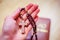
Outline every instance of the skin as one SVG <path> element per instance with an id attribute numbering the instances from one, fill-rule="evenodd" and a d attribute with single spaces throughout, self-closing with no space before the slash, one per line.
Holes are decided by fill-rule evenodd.
<path id="1" fill-rule="evenodd" d="M 28 35 L 28 33 L 32 28 L 31 24 L 30 25 L 28 19 L 27 19 L 24 11 L 22 11 L 23 17 L 26 22 L 28 26 L 28 27 L 25 27 L 25 34 L 21 34 L 21 28 L 20 29 L 18 23 L 20 22 L 20 17 L 19 18 L 20 8 L 19 8 L 16 11 L 14 11 L 14 13 L 12 15 L 10 15 L 5 18 L 5 20 L 4 20 L 3 29 L 2 29 L 2 37 L 1 37 L 1 40 L 3 39 L 3 40 L 8 39 L 8 40 L 23 40 L 26 39 L 27 36 Z M 39 13 L 40 10 L 39 10 L 38 5 L 35 4 L 32 4 L 31 3 L 29 4 L 25 8 L 28 11 L 28 13 L 30 13 L 36 22 L 37 21 L 38 17 L 37 15 Z M 28 24 L 29 24 L 29 25 Z M 5 37 L 6 37 L 6 38 Z M 4 38 L 5 38 L 5 39 Z"/>

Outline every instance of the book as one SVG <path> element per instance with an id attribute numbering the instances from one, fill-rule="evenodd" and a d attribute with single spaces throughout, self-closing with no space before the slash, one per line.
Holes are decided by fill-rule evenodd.
<path id="1" fill-rule="evenodd" d="M 47 18 L 41 18 L 39 17 L 36 23 L 37 27 L 37 36 L 38 40 L 49 40 L 50 30 L 50 26 L 51 20 Z M 33 33 L 33 28 L 28 34 L 28 35 L 26 40 L 30 40 L 31 36 Z M 36 37 L 33 37 L 33 40 L 36 40 L 34 38 Z"/>

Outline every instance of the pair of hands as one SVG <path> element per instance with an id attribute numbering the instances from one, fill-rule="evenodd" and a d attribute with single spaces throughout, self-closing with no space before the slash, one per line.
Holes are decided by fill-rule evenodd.
<path id="1" fill-rule="evenodd" d="M 6 17 L 6 18 L 3 25 L 3 31 L 2 29 L 3 35 L 3 39 L 6 38 L 4 39 L 11 40 L 22 40 L 26 39 L 27 36 L 29 31 L 33 28 L 32 27 L 30 24 L 28 27 L 25 27 L 25 34 L 21 34 L 21 28 L 19 28 L 18 22 L 19 24 L 20 20 L 19 14 L 21 9 L 19 8 L 11 15 Z M 29 11 L 27 12 L 30 13 L 33 18 L 34 18 L 35 22 L 36 22 L 38 18 L 37 14 L 38 14 L 40 10 L 39 11 L 38 5 L 34 4 L 30 4 L 32 3 L 29 4 L 24 8 Z M 23 18 L 26 19 L 26 23 L 29 24 L 29 22 L 27 18 L 26 17 L 25 13 L 23 12 L 22 11 L 23 15 Z"/>

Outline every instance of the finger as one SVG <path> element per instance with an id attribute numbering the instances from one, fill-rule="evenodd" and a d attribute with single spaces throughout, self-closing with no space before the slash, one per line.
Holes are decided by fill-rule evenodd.
<path id="1" fill-rule="evenodd" d="M 25 32 L 26 30 L 26 34 L 28 34 L 28 32 L 32 29 L 32 25 L 30 24 L 29 23 L 28 28 L 26 28 Z M 35 18 L 35 22 L 38 20 L 38 16 Z"/>
<path id="2" fill-rule="evenodd" d="M 20 14 L 24 15 L 28 9 L 29 10 L 34 5 L 30 3 L 30 4 L 29 4 L 25 7 L 25 10 L 21 11 L 21 13 Z M 26 10 L 26 11 L 25 11 Z"/>
<path id="3" fill-rule="evenodd" d="M 28 12 L 29 13 L 31 14 L 33 12 L 38 8 L 38 5 L 29 4 L 25 9 L 25 10 L 29 9 Z M 24 21 L 25 20 L 27 19 L 26 14 L 23 15 L 23 16 Z M 23 10 L 23 12 L 24 12 L 24 11 Z"/>
<path id="4" fill-rule="evenodd" d="M 38 13 L 39 13 L 40 9 L 36 9 L 31 15 L 34 19 L 35 17 Z"/>
<path id="5" fill-rule="evenodd" d="M 30 14 L 35 11 L 38 7 L 38 5 L 34 5 L 28 10 L 28 14 L 29 12 Z"/>
<path id="6" fill-rule="evenodd" d="M 25 8 L 26 11 L 30 9 L 33 5 L 31 2 L 30 4 L 28 4 Z"/>
<path id="7" fill-rule="evenodd" d="M 38 5 L 32 5 L 31 3 L 30 6 L 28 5 L 28 7 L 27 7 L 29 10 L 28 10 L 28 13 L 30 13 L 30 14 L 33 12 L 38 8 Z M 26 14 L 23 15 L 23 19 L 26 20 L 27 19 Z M 30 12 L 31 12 L 31 13 Z"/>
<path id="8" fill-rule="evenodd" d="M 14 11 L 12 15 L 9 15 L 14 19 L 16 19 L 19 15 L 21 9 L 19 8 L 15 11 Z"/>
<path id="9" fill-rule="evenodd" d="M 31 14 L 34 19 L 38 13 L 38 12 L 41 10 L 37 9 Z M 29 22 L 27 18 L 26 19 L 26 14 L 24 14 L 23 17 L 24 18 L 25 16 L 26 20 L 25 22 L 28 24 L 29 24 Z"/>
<path id="10" fill-rule="evenodd" d="M 31 15 L 34 19 L 35 17 L 38 13 L 39 13 L 40 9 L 36 9 Z M 24 21 L 25 20 L 27 19 L 26 15 L 28 14 L 24 14 L 23 17 Z"/>

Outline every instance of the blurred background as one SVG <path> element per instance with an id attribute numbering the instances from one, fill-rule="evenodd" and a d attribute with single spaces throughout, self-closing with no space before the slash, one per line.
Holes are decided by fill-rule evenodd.
<path id="1" fill-rule="evenodd" d="M 52 19 L 51 20 L 50 33 L 50 40 L 60 40 L 60 0 L 0 0 L 0 36 L 2 32 L 2 29 L 5 17 L 8 15 L 12 14 L 16 9 L 20 7 L 20 8 L 23 7 L 24 7 L 30 3 L 36 4 L 40 5 L 39 6 L 40 11 L 38 15 L 40 17 Z"/>

